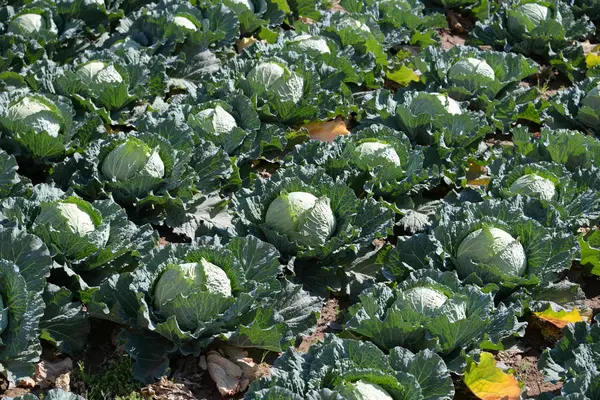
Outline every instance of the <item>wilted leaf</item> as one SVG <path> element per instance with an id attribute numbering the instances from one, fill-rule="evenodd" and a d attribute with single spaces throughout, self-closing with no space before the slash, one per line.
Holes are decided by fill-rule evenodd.
<path id="1" fill-rule="evenodd" d="M 547 310 L 540 312 L 534 312 L 534 315 L 543 320 L 547 321 L 551 323 L 557 327 L 562 328 L 571 323 L 579 322 L 583 321 L 583 319 L 576 307 L 571 311 L 562 310 L 558 311 L 554 311 L 550 305 Z"/>
<path id="2" fill-rule="evenodd" d="M 479 399 L 486 400 L 516 400 L 520 399 L 521 389 L 517 380 L 514 376 L 506 373 L 496 366 L 496 361 L 491 353 L 483 352 L 478 364 L 470 359 L 464 378 L 464 382 L 469 388 Z"/>

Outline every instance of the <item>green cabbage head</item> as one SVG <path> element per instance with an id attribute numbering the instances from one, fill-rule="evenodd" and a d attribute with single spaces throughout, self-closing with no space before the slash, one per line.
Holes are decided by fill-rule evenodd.
<path id="1" fill-rule="evenodd" d="M 87 86 L 90 89 L 96 91 L 100 91 L 104 89 L 108 86 L 120 85 L 124 80 L 120 73 L 113 66 L 100 61 L 92 61 L 82 65 L 77 69 L 76 74 L 80 82 Z"/>
<path id="2" fill-rule="evenodd" d="M 146 177 L 159 179 L 163 177 L 165 173 L 165 167 L 158 152 L 136 138 L 130 138 L 113 149 L 105 158 L 102 164 L 101 169 L 102 173 L 108 178 L 114 181 L 125 183 L 131 180 L 138 179 L 142 179 Z"/>
<path id="3" fill-rule="evenodd" d="M 518 37 L 537 28 L 541 23 L 552 19 L 552 11 L 549 7 L 535 3 L 527 3 L 518 6 L 514 9 L 509 11 L 507 21 L 507 28 L 510 33 Z M 557 22 L 561 22 L 562 20 L 561 14 L 557 11 L 554 18 Z"/>
<path id="4" fill-rule="evenodd" d="M 56 230 L 68 234 L 73 234 L 83 236 L 87 235 L 95 230 L 98 221 L 94 222 L 97 217 L 93 215 L 89 207 L 85 209 L 83 200 L 78 204 L 74 202 L 62 201 L 55 201 L 57 202 L 42 203 L 40 213 L 36 218 L 35 222 L 39 224 L 49 224 Z"/>
<path id="5" fill-rule="evenodd" d="M 331 52 L 326 40 L 321 37 L 304 34 L 295 37 L 292 41 L 293 45 L 300 50 L 307 51 L 315 51 L 320 54 L 330 54 Z"/>
<path id="6" fill-rule="evenodd" d="M 582 100 L 581 103 L 584 107 L 585 106 L 589 107 L 597 111 L 600 111 L 600 84 L 598 84 L 590 90 Z"/>
<path id="7" fill-rule="evenodd" d="M 401 167 L 401 162 L 397 152 L 392 145 L 376 141 L 369 141 L 361 144 L 356 147 L 356 150 L 360 156 L 361 160 L 368 161 L 372 164 L 376 165 L 387 164 L 393 165 L 397 167 Z"/>
<path id="8" fill-rule="evenodd" d="M 419 93 L 414 99 L 411 105 L 411 112 L 416 115 L 427 114 L 434 117 L 446 113 L 453 115 L 458 115 L 463 114 L 459 103 L 445 94 L 438 93 L 432 92 L 434 93 Z"/>
<path id="9" fill-rule="evenodd" d="M 458 62 L 451 67 L 448 72 L 448 79 L 453 85 L 464 88 L 468 90 L 473 91 L 482 86 L 485 86 L 495 81 L 495 73 L 491 66 L 484 60 L 473 58 L 468 58 Z"/>
<path id="10" fill-rule="evenodd" d="M 236 119 L 219 105 L 214 108 L 207 108 L 197 113 L 196 118 L 203 130 L 218 136 L 219 135 L 226 134 L 232 131 L 237 125 Z"/>
<path id="11" fill-rule="evenodd" d="M 186 16 L 180 15 L 178 15 L 173 18 L 173 23 L 179 27 L 192 31 L 197 31 L 198 27 L 196 25 L 191 19 Z"/>
<path id="12" fill-rule="evenodd" d="M 32 130 L 37 133 L 44 132 L 55 138 L 59 136 L 64 125 L 64 121 L 60 112 L 55 104 L 53 104 L 48 100 L 40 97 L 32 96 L 26 96 L 8 108 L 5 119 L 11 122 L 13 133 L 21 133 L 19 131 L 27 131 Z"/>
<path id="13" fill-rule="evenodd" d="M 509 188 L 512 193 L 533 197 L 545 201 L 551 201 L 557 196 L 555 184 L 548 179 L 535 174 L 526 174 L 515 180 Z"/>
<path id="14" fill-rule="evenodd" d="M 304 78 L 280 64 L 275 62 L 266 62 L 259 64 L 250 71 L 246 78 L 257 93 L 266 93 L 275 95 L 281 102 L 287 102 L 298 103 L 303 96 L 304 88 Z"/>
<path id="15" fill-rule="evenodd" d="M 525 273 L 527 266 L 527 259 L 525 250 L 519 241 L 503 230 L 492 227 L 484 227 L 469 234 L 460 244 L 457 251 L 457 271 L 460 277 L 465 277 L 476 271 L 473 271 L 473 263 L 497 267 L 506 274 L 515 277 L 521 276 Z"/>
<path id="16" fill-rule="evenodd" d="M 345 383 L 344 388 L 340 392 L 344 397 L 350 400 L 393 400 L 392 396 L 380 386 L 361 379 L 357 381 Z"/>
<path id="17" fill-rule="evenodd" d="M 46 28 L 46 23 L 42 15 L 35 13 L 24 13 L 14 18 L 8 25 L 8 31 L 12 33 L 18 34 L 24 36 L 33 36 Z"/>
<path id="18" fill-rule="evenodd" d="M 326 242 L 335 231 L 336 223 L 334 214 L 330 206 L 330 202 L 329 198 L 325 197 L 318 198 L 311 193 L 303 192 L 292 192 L 290 193 L 282 194 L 272 201 L 267 210 L 265 220 L 266 224 L 279 233 L 286 236 L 292 241 L 300 245 L 314 247 L 324 245 Z"/>

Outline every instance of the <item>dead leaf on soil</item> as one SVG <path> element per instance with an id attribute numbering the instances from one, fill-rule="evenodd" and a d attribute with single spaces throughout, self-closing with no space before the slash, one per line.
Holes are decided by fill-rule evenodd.
<path id="1" fill-rule="evenodd" d="M 312 139 L 314 140 L 332 142 L 337 136 L 346 135 L 350 133 L 348 130 L 344 120 L 340 116 L 334 120 L 322 122 L 320 121 L 313 122 L 302 126 L 304 128 L 308 130 Z"/>
<path id="2" fill-rule="evenodd" d="M 192 392 L 184 385 L 180 383 L 176 383 L 168 380 L 167 377 L 163 376 L 158 383 L 151 384 L 146 387 L 141 389 L 141 393 L 144 397 L 148 397 L 157 400 L 195 400 L 196 398 Z"/>
<path id="3" fill-rule="evenodd" d="M 252 381 L 268 374 L 270 369 L 263 364 L 258 364 L 253 361 L 244 350 L 233 346 L 223 345 L 216 351 L 209 351 L 206 356 L 206 362 L 209 374 L 216 384 L 219 391 L 223 396 L 232 396 L 246 390 Z"/>
<path id="4" fill-rule="evenodd" d="M 463 379 L 467 386 L 477 398 L 484 400 L 519 400 L 521 397 L 521 389 L 517 380 L 513 375 L 506 373 L 496 366 L 496 361 L 491 353 L 482 352 L 480 358 L 480 362 L 469 361 L 466 372 Z"/>
<path id="5" fill-rule="evenodd" d="M 41 389 L 52 386 L 63 389 L 64 390 L 69 391 L 70 387 L 70 374 L 73 369 L 73 363 L 70 358 L 66 358 L 55 362 L 42 361 L 35 365 L 35 373 L 33 379 L 36 385 L 40 386 Z"/>

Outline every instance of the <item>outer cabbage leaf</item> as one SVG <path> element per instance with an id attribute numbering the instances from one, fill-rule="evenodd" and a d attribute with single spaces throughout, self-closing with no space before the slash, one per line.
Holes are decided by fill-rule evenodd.
<path id="1" fill-rule="evenodd" d="M 337 338 L 332 335 L 327 335 L 324 342 L 313 345 L 305 354 L 290 349 L 277 359 L 272 369 L 272 376 L 253 382 L 245 397 L 246 400 L 257 399 L 308 399 L 335 400 L 362 398 L 353 393 L 353 383 L 375 384 L 389 396 L 394 399 L 449 399 L 453 397 L 454 390 L 448 370 L 440 357 L 428 350 L 422 351 L 415 354 L 401 347 L 396 347 L 387 355 L 371 343 Z"/>
<path id="2" fill-rule="evenodd" d="M 40 239 L 15 228 L 0 227 L 0 297 L 4 303 L 0 317 L 0 371 L 9 381 L 14 383 L 20 379 L 32 376 L 34 371 L 33 364 L 38 361 L 41 351 L 39 324 L 44 311 L 44 302 L 42 295 L 52 261 L 49 253 L 46 247 Z"/>
<path id="3" fill-rule="evenodd" d="M 600 132 L 600 111 L 597 101 L 597 88 L 600 83 L 600 78 L 589 78 L 580 82 L 574 86 L 559 92 L 549 100 L 550 106 L 546 111 L 544 116 L 547 124 L 553 128 L 561 128 L 576 129 L 586 132 L 594 133 L 598 135 Z"/>

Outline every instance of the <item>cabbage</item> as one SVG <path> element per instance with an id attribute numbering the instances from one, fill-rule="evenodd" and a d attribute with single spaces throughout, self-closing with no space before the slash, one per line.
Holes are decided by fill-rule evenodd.
<path id="1" fill-rule="evenodd" d="M 302 98 L 304 89 L 304 78 L 301 76 L 289 70 L 285 67 L 275 62 L 265 62 L 256 66 L 248 73 L 247 78 L 251 85 L 260 93 L 265 92 L 275 94 L 281 101 L 297 103 Z"/>
<path id="2" fill-rule="evenodd" d="M 394 147 L 389 144 L 378 142 L 370 142 L 365 142 L 356 147 L 356 151 L 360 154 L 361 159 L 370 161 L 371 164 L 391 164 L 400 168 L 401 164 L 400 159 Z"/>
<path id="3" fill-rule="evenodd" d="M 444 94 L 432 92 L 434 93 L 419 93 L 417 97 L 413 101 L 411 105 L 411 110 L 414 115 L 427 114 L 434 116 L 439 115 L 445 112 L 454 115 L 458 115 L 462 114 L 460 104 L 451 98 Z"/>
<path id="4" fill-rule="evenodd" d="M 527 258 L 523 247 L 520 242 L 513 238 L 509 233 L 497 228 L 489 228 L 485 227 L 471 233 L 460 243 L 457 253 L 457 271 L 461 277 L 465 277 L 472 273 L 472 263 L 498 267 L 505 274 L 516 277 L 524 275 L 527 265 Z"/>
<path id="5" fill-rule="evenodd" d="M 44 27 L 44 23 L 43 16 L 39 14 L 33 13 L 26 13 L 18 16 L 11 21 L 8 25 L 8 31 L 13 33 L 22 35 L 26 36 L 34 34 L 40 32 Z"/>
<path id="6" fill-rule="evenodd" d="M 252 2 L 252 0 L 230 0 L 231 2 L 235 4 L 239 4 L 244 6 L 254 13 L 255 11 L 254 5 Z"/>
<path id="7" fill-rule="evenodd" d="M 437 290 L 425 287 L 415 287 L 403 293 L 403 298 L 399 298 L 404 306 L 409 305 L 412 310 L 419 313 L 427 315 L 444 305 L 448 299 L 446 295 Z"/>
<path id="8" fill-rule="evenodd" d="M 586 106 L 591 108 L 595 110 L 600 110 L 600 83 L 597 84 L 591 89 L 582 100 L 581 103 L 582 106 Z"/>
<path id="9" fill-rule="evenodd" d="M 308 51 L 312 50 L 317 52 L 321 54 L 330 54 L 331 52 L 326 40 L 323 37 L 307 35 L 304 35 L 300 35 L 294 38 L 292 42 L 299 50 Z"/>
<path id="10" fill-rule="evenodd" d="M 40 213 L 35 220 L 36 224 L 49 224 L 54 230 L 65 233 L 70 233 L 84 236 L 94 231 L 96 227 L 89 213 L 80 206 L 74 203 L 58 201 L 58 202 L 42 203 Z"/>
<path id="11" fill-rule="evenodd" d="M 355 19 L 348 17 L 346 17 L 340 21 L 338 25 L 338 29 L 342 29 L 349 28 L 355 30 L 353 29 L 358 29 L 364 32 L 371 32 L 370 28 L 365 24 Z"/>
<path id="12" fill-rule="evenodd" d="M 473 58 L 468 58 L 458 62 L 451 67 L 448 72 L 448 78 L 451 83 L 457 86 L 463 87 L 471 91 L 474 91 L 483 85 L 487 85 L 495 81 L 495 74 L 493 69 L 486 61 Z"/>
<path id="13" fill-rule="evenodd" d="M 267 210 L 265 220 L 266 224 L 282 235 L 287 235 L 289 239 L 303 246 L 320 246 L 326 243 L 327 239 L 332 235 L 335 229 L 336 223 L 335 217 L 330 206 L 330 201 L 327 197 L 318 198 L 310 193 L 304 192 L 292 192 L 287 194 L 282 194 L 272 201 Z"/>
<path id="14" fill-rule="evenodd" d="M 178 26 L 192 31 L 197 31 L 198 29 L 196 25 L 187 17 L 183 16 L 175 16 L 173 19 L 173 23 Z"/>
<path id="15" fill-rule="evenodd" d="M 520 177 L 513 182 L 509 189 L 512 193 L 530 196 L 545 201 L 550 201 L 554 199 L 556 195 L 556 188 L 554 183 L 548 179 L 535 174 L 527 174 Z"/>
<path id="16" fill-rule="evenodd" d="M 116 147 L 107 155 L 102 164 L 101 171 L 105 176 L 114 181 L 123 182 L 140 177 L 162 178 L 165 173 L 165 168 L 158 152 L 152 149 L 144 143 L 136 139 L 132 138 L 122 143 Z"/>
<path id="17" fill-rule="evenodd" d="M 23 130 L 27 128 L 33 129 L 37 133 L 45 131 L 51 136 L 57 138 L 60 132 L 62 125 L 62 119 L 60 113 L 56 111 L 45 101 L 32 96 L 27 96 L 8 108 L 7 115 L 7 119 L 16 124 L 17 127 L 21 126 Z"/>
<path id="18" fill-rule="evenodd" d="M 507 28 L 509 32 L 516 36 L 521 36 L 527 32 L 530 32 L 539 26 L 543 22 L 548 21 L 552 19 L 552 11 L 550 8 L 540 4 L 534 3 L 527 3 L 519 6 L 509 12 L 507 20 Z M 554 19 L 558 22 L 562 21 L 561 15 L 557 11 Z"/>
<path id="19" fill-rule="evenodd" d="M 225 134 L 231 132 L 237 125 L 237 123 L 233 116 L 221 107 L 218 105 L 214 108 L 210 108 L 202 110 L 196 115 L 196 117 L 202 129 L 210 133 L 217 135 Z"/>
<path id="20" fill-rule="evenodd" d="M 344 394 L 353 400 L 393 400 L 392 396 L 380 386 L 363 380 L 359 380 L 352 383 L 348 383 Z"/>
<path id="21" fill-rule="evenodd" d="M 81 83 L 82 83 L 91 89 L 100 91 L 105 88 L 106 85 L 111 85 L 120 84 L 124 81 L 123 78 L 113 65 L 107 65 L 106 63 L 99 61 L 92 61 L 83 65 L 78 68 L 76 74 Z"/>

